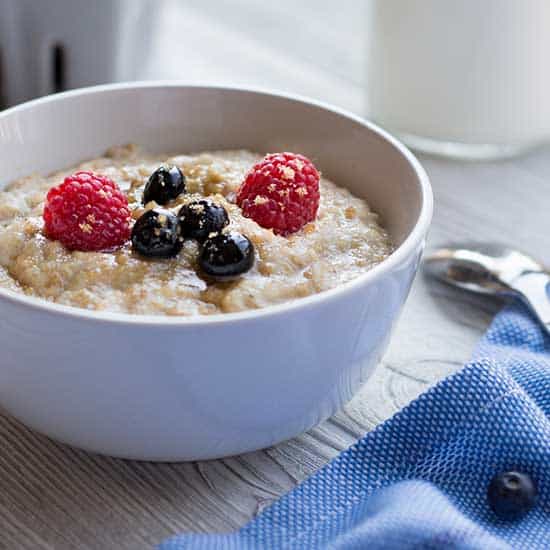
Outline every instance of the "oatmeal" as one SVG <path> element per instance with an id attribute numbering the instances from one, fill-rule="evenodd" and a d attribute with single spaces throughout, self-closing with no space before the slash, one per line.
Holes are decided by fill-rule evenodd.
<path id="1" fill-rule="evenodd" d="M 114 147 L 103 157 L 81 164 L 78 168 L 60 172 L 47 177 L 30 176 L 11 183 L 0 194 L 0 286 L 57 303 L 88 309 L 140 314 L 192 316 L 241 311 L 285 302 L 333 288 L 362 274 L 388 256 L 393 249 L 390 240 L 365 202 L 324 178 L 319 181 L 320 201 L 316 218 L 296 232 L 283 236 L 263 227 L 245 215 L 236 202 L 237 192 L 249 169 L 263 157 L 247 151 L 218 151 L 191 155 L 161 156 L 146 155 L 135 146 Z M 142 202 L 145 183 L 160 165 L 177 166 L 185 176 L 185 192 L 161 207 L 176 215 L 183 206 L 208 197 L 215 205 L 223 207 L 228 215 L 227 234 L 243 234 L 253 244 L 255 259 L 250 269 L 234 280 L 214 281 L 203 275 L 197 264 L 200 245 L 193 239 L 182 240 L 179 252 L 172 258 L 147 258 L 136 253 L 129 241 L 119 248 L 108 252 L 70 251 L 59 242 L 45 237 L 42 216 L 46 192 L 75 170 L 86 170 L 101 174 L 114 181 L 127 196 L 132 219 L 137 220 L 153 206 Z M 253 206 L 263 203 L 261 198 Z"/>

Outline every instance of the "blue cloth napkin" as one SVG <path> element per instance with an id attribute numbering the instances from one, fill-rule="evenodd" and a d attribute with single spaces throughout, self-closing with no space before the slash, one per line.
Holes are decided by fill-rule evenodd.
<path id="1" fill-rule="evenodd" d="M 260 549 L 484 549 L 550 549 L 550 339 L 520 306 L 511 306 L 498 315 L 467 366 L 429 390 L 266 510 L 236 533 L 216 535 L 183 535 L 172 538 L 161 545 L 160 550 L 202 549 L 207 550 Z M 528 473 L 538 484 L 539 502 L 523 519 L 507 522 L 496 518 L 487 503 L 486 489 L 492 477 L 498 472 L 513 469 Z"/>

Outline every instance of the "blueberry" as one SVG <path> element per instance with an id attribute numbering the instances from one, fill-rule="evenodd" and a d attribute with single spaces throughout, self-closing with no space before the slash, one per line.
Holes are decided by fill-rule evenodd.
<path id="1" fill-rule="evenodd" d="M 164 205 L 176 198 L 185 191 L 185 177 L 179 168 L 175 166 L 169 167 L 161 166 L 151 174 L 144 189 L 143 200 L 144 205 L 154 200 L 157 204 Z"/>
<path id="2" fill-rule="evenodd" d="M 160 208 L 147 211 L 137 220 L 132 230 L 131 238 L 133 250 L 144 256 L 151 257 L 169 258 L 178 254 L 182 248 L 183 244 L 183 240 L 178 217 L 169 211 Z"/>
<path id="3" fill-rule="evenodd" d="M 532 509 L 536 502 L 537 496 L 537 489 L 535 484 L 529 475 L 515 471 L 508 471 L 496 475 L 491 481 L 488 487 L 487 494 L 488 501 L 491 508 L 500 519 L 509 520 L 519 519 L 525 515 Z"/>
<path id="4" fill-rule="evenodd" d="M 247 272 L 253 266 L 255 254 L 252 242 L 245 236 L 237 232 L 232 231 L 227 233 L 219 233 L 208 238 L 202 245 L 198 261 L 200 267 L 203 273 L 217 280 L 228 280 Z"/>
<path id="5" fill-rule="evenodd" d="M 204 199 L 191 202 L 183 206 L 178 213 L 182 229 L 182 233 L 185 238 L 197 239 L 200 243 L 205 240 L 209 234 L 220 231 L 229 224 L 229 218 L 225 209 L 209 200 Z"/>

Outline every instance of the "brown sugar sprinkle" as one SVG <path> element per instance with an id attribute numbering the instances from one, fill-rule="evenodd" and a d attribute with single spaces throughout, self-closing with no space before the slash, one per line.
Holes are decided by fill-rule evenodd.
<path id="1" fill-rule="evenodd" d="M 350 220 L 356 217 L 356 209 L 352 206 L 350 206 L 346 208 L 344 212 L 346 219 Z"/>
<path id="2" fill-rule="evenodd" d="M 314 223 L 310 223 L 306 225 L 303 230 L 305 234 L 310 234 L 314 232 L 316 228 Z"/>
<path id="3" fill-rule="evenodd" d="M 288 166 L 282 166 L 280 169 L 283 178 L 288 180 L 292 180 L 293 179 L 295 175 L 295 171 L 291 168 Z"/>
<path id="4" fill-rule="evenodd" d="M 92 233 L 93 229 L 91 228 L 93 227 L 86 223 L 83 223 L 79 224 L 79 228 L 80 228 L 82 232 L 87 233 L 87 234 Z"/>
<path id="5" fill-rule="evenodd" d="M 224 179 L 223 175 L 218 172 L 218 171 L 211 167 L 209 167 L 207 171 L 207 182 L 210 183 L 221 183 L 225 180 Z"/>
<path id="6" fill-rule="evenodd" d="M 265 276 L 270 276 L 273 272 L 273 267 L 271 263 L 269 262 L 261 262 L 257 267 L 259 273 Z"/>
<path id="7" fill-rule="evenodd" d="M 31 236 L 35 234 L 40 228 L 41 224 L 34 219 L 29 219 L 31 220 L 26 221 L 23 226 L 23 231 L 25 235 L 30 237 Z"/>
<path id="8" fill-rule="evenodd" d="M 139 219 L 143 214 L 145 211 L 145 209 L 140 207 L 134 209 L 131 213 L 132 218 L 135 220 Z"/>

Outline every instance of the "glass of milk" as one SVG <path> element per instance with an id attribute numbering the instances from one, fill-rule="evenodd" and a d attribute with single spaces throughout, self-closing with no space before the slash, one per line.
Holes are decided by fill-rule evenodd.
<path id="1" fill-rule="evenodd" d="M 550 0 L 370 0 L 367 93 L 369 117 L 398 136 L 410 146 L 421 151 L 458 157 L 481 158 L 510 156 L 550 139 Z"/>

